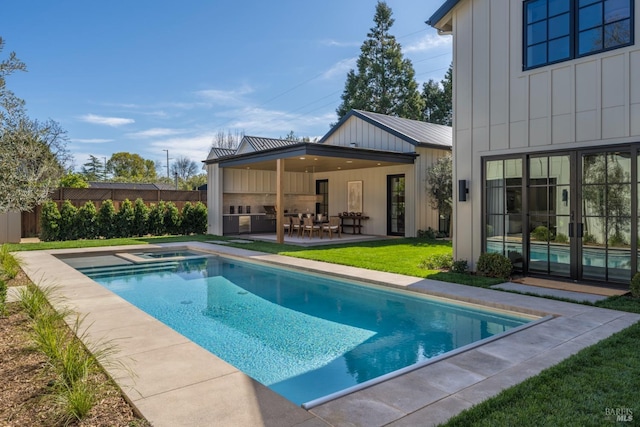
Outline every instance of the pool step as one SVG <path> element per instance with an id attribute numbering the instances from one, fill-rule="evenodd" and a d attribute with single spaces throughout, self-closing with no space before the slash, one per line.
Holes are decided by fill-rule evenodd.
<path id="1" fill-rule="evenodd" d="M 127 275 L 147 273 L 151 272 L 170 271 L 174 271 L 179 264 L 179 263 L 175 261 L 168 262 L 147 264 L 131 264 L 116 266 L 93 267 L 81 268 L 77 270 L 94 279 L 99 278 L 110 277 L 120 275 Z"/>

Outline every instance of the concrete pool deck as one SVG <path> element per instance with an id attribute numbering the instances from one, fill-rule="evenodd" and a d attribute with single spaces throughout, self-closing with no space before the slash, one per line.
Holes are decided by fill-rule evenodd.
<path id="1" fill-rule="evenodd" d="M 24 271 L 38 286 L 56 286 L 56 294 L 65 298 L 53 304 L 69 307 L 86 317 L 83 326 L 88 332 L 92 343 L 112 339 L 120 351 L 116 357 L 136 373 L 135 378 L 113 367 L 105 367 L 138 411 L 155 426 L 317 426 L 422 426 L 435 425 L 521 381 L 536 374 L 587 347 L 639 321 L 640 315 L 494 290 L 479 288 L 257 252 L 206 243 L 180 243 L 168 245 L 148 245 L 66 250 L 23 252 L 19 254 Z M 307 411 L 283 398 L 56 258 L 55 254 L 83 254 L 119 251 L 125 252 L 160 247 L 183 246 L 335 275 L 347 278 L 382 283 L 397 288 L 537 315 L 553 314 L 552 319 L 381 383 L 322 404 Z"/>

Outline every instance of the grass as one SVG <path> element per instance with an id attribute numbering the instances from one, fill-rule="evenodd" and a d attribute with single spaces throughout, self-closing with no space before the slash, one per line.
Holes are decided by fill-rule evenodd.
<path id="1" fill-rule="evenodd" d="M 616 421 L 615 415 L 611 415 L 611 409 L 624 408 L 632 411 L 634 420 L 639 412 L 637 393 L 640 388 L 640 359 L 637 352 L 640 347 L 640 322 L 630 327 L 584 350 L 556 365 L 545 370 L 540 374 L 504 391 L 492 398 L 464 411 L 446 423 L 446 427 L 511 425 L 524 426 L 557 426 L 564 425 L 591 426 L 614 425 Z"/>
<path id="2" fill-rule="evenodd" d="M 88 240 L 18 244 L 8 244 L 9 251 L 19 251 L 99 247 L 123 245 L 170 243 L 196 241 L 226 241 L 228 246 L 257 251 L 326 262 L 437 280 L 468 285 L 486 287 L 503 282 L 504 280 L 479 276 L 425 269 L 420 267 L 426 258 L 433 255 L 452 254 L 452 246 L 450 241 L 440 240 L 429 240 L 417 238 L 404 238 L 342 244 L 324 245 L 320 247 L 308 247 L 259 241 L 241 244 L 229 242 L 238 238 L 206 235 L 193 235 L 191 236 L 174 236 Z"/>

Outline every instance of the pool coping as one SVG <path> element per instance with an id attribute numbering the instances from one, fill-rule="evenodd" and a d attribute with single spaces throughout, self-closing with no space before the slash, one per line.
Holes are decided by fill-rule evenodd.
<path id="1" fill-rule="evenodd" d="M 254 426 L 396 426 L 437 425 L 462 411 L 558 363 L 573 354 L 639 321 L 640 315 L 518 294 L 264 253 L 209 243 L 189 242 L 183 243 L 19 252 L 23 268 L 32 281 L 40 286 L 54 286 L 64 300 L 53 302 L 73 309 L 86 318 L 83 323 L 92 343 L 108 341 L 115 343 L 120 350 L 116 358 L 137 374 L 135 378 L 113 365 L 105 368 L 135 408 L 155 426 L 249 425 Z M 55 254 L 110 252 L 125 252 L 166 247 L 185 247 L 252 259 L 320 273 L 329 273 L 345 278 L 384 284 L 396 288 L 536 315 L 554 315 L 550 320 L 375 385 L 321 404 L 307 411 L 278 395 L 56 258 Z"/>

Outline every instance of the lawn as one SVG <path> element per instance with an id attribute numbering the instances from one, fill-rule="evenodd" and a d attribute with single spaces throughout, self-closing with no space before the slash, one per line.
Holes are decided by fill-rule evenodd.
<path id="1" fill-rule="evenodd" d="M 448 422 L 445 426 L 484 426 L 507 425 L 531 426 L 552 425 L 606 425 L 615 423 L 615 416 L 609 415 L 609 411 L 619 408 L 631 410 L 635 421 L 640 414 L 637 393 L 640 388 L 640 322 L 588 348 L 537 375 L 462 413 Z M 499 281 L 478 276 L 421 269 L 419 265 L 422 260 L 433 254 L 451 253 L 451 242 L 409 238 L 309 248 L 265 242 L 257 242 L 227 245 L 258 251 L 315 260 L 464 284 L 486 287 Z M 223 237 L 205 236 L 182 236 L 178 237 L 140 238 L 71 242 L 56 242 L 9 246 L 10 251 L 191 241 L 229 240 Z M 609 298 L 595 305 L 616 310 L 640 313 L 640 299 L 624 296 Z"/>
<path id="2" fill-rule="evenodd" d="M 430 255 L 452 254 L 452 246 L 450 241 L 412 238 L 401 238 L 345 244 L 324 245 L 320 247 L 307 247 L 259 241 L 248 243 L 226 243 L 230 246 L 257 251 L 357 267 L 455 283 L 486 287 L 503 282 L 503 280 L 466 274 L 458 274 L 420 268 L 420 263 Z M 198 241 L 235 240 L 234 237 L 198 236 L 176 236 L 87 240 L 17 244 L 8 245 L 10 251 L 76 248 L 175 242 Z"/>

